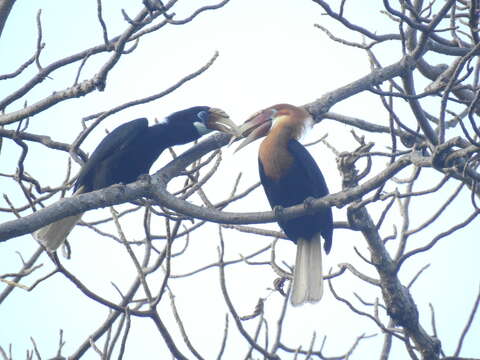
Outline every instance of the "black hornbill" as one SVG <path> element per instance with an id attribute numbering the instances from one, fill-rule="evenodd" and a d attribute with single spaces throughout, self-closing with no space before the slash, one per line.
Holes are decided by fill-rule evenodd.
<path id="1" fill-rule="evenodd" d="M 310 198 L 321 198 L 329 193 L 325 180 L 316 162 L 305 148 L 297 141 L 313 124 L 313 120 L 309 113 L 303 108 L 287 104 L 279 104 L 268 108 L 254 115 L 241 126 L 242 133 L 247 136 L 236 151 L 257 139 L 266 135 L 260 146 L 258 162 L 261 181 L 270 204 L 274 209 L 279 206 L 288 207 L 299 204 Z M 305 215 L 289 220 L 282 220 L 278 223 L 289 239 L 297 244 L 296 261 L 291 299 L 292 305 L 300 305 L 306 302 L 316 302 L 320 300 L 323 292 L 322 255 L 320 236 L 324 238 L 324 248 L 327 255 L 331 249 L 333 228 L 332 211 L 328 207 L 310 215 Z"/>
<path id="2" fill-rule="evenodd" d="M 238 136 L 238 129 L 225 112 L 219 109 L 202 106 L 197 106 L 176 112 L 168 116 L 163 122 L 149 127 L 146 118 L 137 119 L 118 126 L 101 141 L 87 161 L 82 167 L 74 186 L 74 194 L 84 193 L 104 188 L 114 184 L 134 182 L 140 175 L 148 174 L 150 167 L 164 150 L 172 146 L 189 143 L 197 139 L 213 130 L 217 130 Z M 65 218 L 41 228 L 34 233 L 34 237 L 50 251 L 56 250 L 64 241 L 66 237 L 80 219 L 82 214 Z"/>

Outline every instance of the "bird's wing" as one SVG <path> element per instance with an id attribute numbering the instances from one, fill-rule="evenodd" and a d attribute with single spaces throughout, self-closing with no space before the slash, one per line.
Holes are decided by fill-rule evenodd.
<path id="1" fill-rule="evenodd" d="M 272 207 L 280 205 L 285 207 L 295 205 L 302 202 L 308 197 L 313 197 L 318 198 L 328 194 L 328 189 L 324 178 L 317 164 L 308 151 L 296 140 L 291 140 L 288 145 L 289 153 L 293 156 L 293 160 L 289 169 L 283 174 L 281 178 L 275 181 L 266 175 L 261 161 L 259 161 L 260 176 L 268 198 Z"/>
<path id="2" fill-rule="evenodd" d="M 311 191 L 310 196 L 317 198 L 329 194 L 328 188 L 322 173 L 316 162 L 306 148 L 297 141 L 295 140 L 289 140 L 288 147 L 290 153 L 294 158 L 295 169 L 291 169 L 294 171 L 308 179 L 308 184 Z"/>
<path id="3" fill-rule="evenodd" d="M 77 180 L 75 184 L 75 190 L 85 183 L 90 174 L 91 170 L 97 166 L 101 162 L 113 154 L 127 145 L 146 129 L 148 128 L 148 120 L 145 118 L 139 118 L 120 125 L 111 132 L 101 141 L 87 161 L 83 166 L 80 172 Z"/>
<path id="4" fill-rule="evenodd" d="M 291 170 L 304 175 L 308 180 L 308 182 L 304 182 L 302 186 L 306 186 L 308 191 L 312 197 L 319 198 L 328 195 L 329 193 L 327 185 L 322 173 L 316 162 L 306 148 L 297 141 L 295 140 L 290 140 L 288 144 L 288 148 L 295 159 L 294 163 L 296 164 L 295 169 Z M 327 254 L 330 251 L 332 242 L 333 228 L 333 218 L 331 208 L 328 208 L 320 211 L 322 227 L 321 228 L 321 233 L 325 241 L 324 247 Z"/>
<path id="5" fill-rule="evenodd" d="M 260 177 L 267 197 L 272 207 L 279 205 L 283 207 L 287 207 L 300 204 L 309 197 L 319 198 L 328 194 L 328 188 L 324 178 L 316 162 L 307 150 L 297 140 L 290 140 L 288 144 L 289 153 L 293 156 L 294 160 L 291 166 L 280 179 L 274 180 L 268 177 L 265 173 L 261 160 L 259 163 Z M 325 249 L 328 254 L 331 247 L 331 243 L 333 228 L 333 222 L 331 209 L 324 209 L 317 213 L 315 228 L 318 228 L 325 240 Z M 300 228 L 306 226 L 311 221 L 306 216 L 304 225 L 299 217 L 299 221 L 292 221 L 280 222 L 281 226 L 290 238 L 295 241 L 297 231 L 304 232 Z"/>

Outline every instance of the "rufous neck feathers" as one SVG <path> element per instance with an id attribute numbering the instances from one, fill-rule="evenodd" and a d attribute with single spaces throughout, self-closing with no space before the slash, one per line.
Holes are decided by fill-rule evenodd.
<path id="1" fill-rule="evenodd" d="M 270 132 L 260 145 L 259 154 L 259 158 L 262 163 L 263 168 L 266 175 L 273 179 L 279 179 L 288 171 L 292 164 L 293 158 L 288 149 L 288 142 L 293 139 L 299 139 L 303 134 L 307 130 L 312 126 L 313 121 L 310 115 L 305 109 L 286 104 L 277 105 L 272 108 L 277 110 L 272 125 Z"/>

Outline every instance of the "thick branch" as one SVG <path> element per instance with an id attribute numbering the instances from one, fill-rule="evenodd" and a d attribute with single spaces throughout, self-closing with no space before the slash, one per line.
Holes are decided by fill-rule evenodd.
<path id="1" fill-rule="evenodd" d="M 0 225 L 0 241 L 4 241 L 15 237 L 29 233 L 47 224 L 62 218 L 94 209 L 118 204 L 135 200 L 143 197 L 152 198 L 164 206 L 188 216 L 219 223 L 230 224 L 254 224 L 272 222 L 278 220 L 273 211 L 261 212 L 239 213 L 224 212 L 209 208 L 200 207 L 181 200 L 170 194 L 166 189 L 168 182 L 183 171 L 185 167 L 210 151 L 228 143 L 229 136 L 221 134 L 215 134 L 192 148 L 181 156 L 171 162 L 151 178 L 151 182 L 139 181 L 126 185 L 114 185 L 108 188 L 68 198 L 62 199 L 48 207 L 22 218 L 6 222 Z M 420 166 L 429 166 L 429 160 L 414 153 L 400 158 L 375 176 L 363 184 L 349 190 L 333 194 L 323 198 L 314 200 L 308 210 L 302 204 L 285 209 L 282 213 L 282 219 L 290 219 L 304 214 L 311 209 L 319 209 L 333 206 L 342 207 L 384 184 L 386 180 L 392 177 L 404 168 L 413 162 Z"/>
<path id="2" fill-rule="evenodd" d="M 440 342 L 433 337 L 430 337 L 419 323 L 419 314 L 416 305 L 407 288 L 401 284 L 397 274 L 397 268 L 395 263 L 390 256 L 384 244 L 376 226 L 373 221 L 365 206 L 357 206 L 353 205 L 349 209 L 349 220 L 354 228 L 359 229 L 363 234 L 369 246 L 372 258 L 372 262 L 375 266 L 379 275 L 381 287 L 387 311 L 390 316 L 396 323 L 404 328 L 408 337 L 411 337 L 417 346 L 418 350 L 422 353 L 423 359 L 438 359 L 438 355 L 440 350 Z M 341 172 L 344 179 L 344 188 L 355 188 L 359 186 L 356 179 L 356 170 L 354 164 L 356 160 L 354 156 L 349 156 L 342 159 L 339 166 Z"/>
<path id="3" fill-rule="evenodd" d="M 414 60 L 409 57 L 405 57 L 398 62 L 380 69 L 376 69 L 367 75 L 353 82 L 333 91 L 327 93 L 317 100 L 311 103 L 305 105 L 308 111 L 313 115 L 316 122 L 320 121 L 325 113 L 334 105 L 339 102 L 363 91 L 368 90 L 374 86 L 379 85 L 385 81 L 404 75 L 406 71 L 414 68 L 415 64 Z"/>

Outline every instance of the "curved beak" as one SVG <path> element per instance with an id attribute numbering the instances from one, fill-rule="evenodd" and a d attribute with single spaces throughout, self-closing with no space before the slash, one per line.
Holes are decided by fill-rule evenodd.
<path id="1" fill-rule="evenodd" d="M 209 113 L 209 117 L 206 123 L 207 128 L 213 130 L 217 130 L 231 135 L 235 137 L 241 137 L 241 132 L 239 128 L 229 117 L 223 110 L 216 108 L 210 108 Z"/>
<path id="2" fill-rule="evenodd" d="M 237 148 L 235 151 L 236 152 L 256 140 L 267 135 L 272 125 L 273 117 L 275 113 L 271 109 L 267 109 L 255 114 L 247 120 L 240 126 L 241 136 L 246 137 L 243 141 Z"/>

